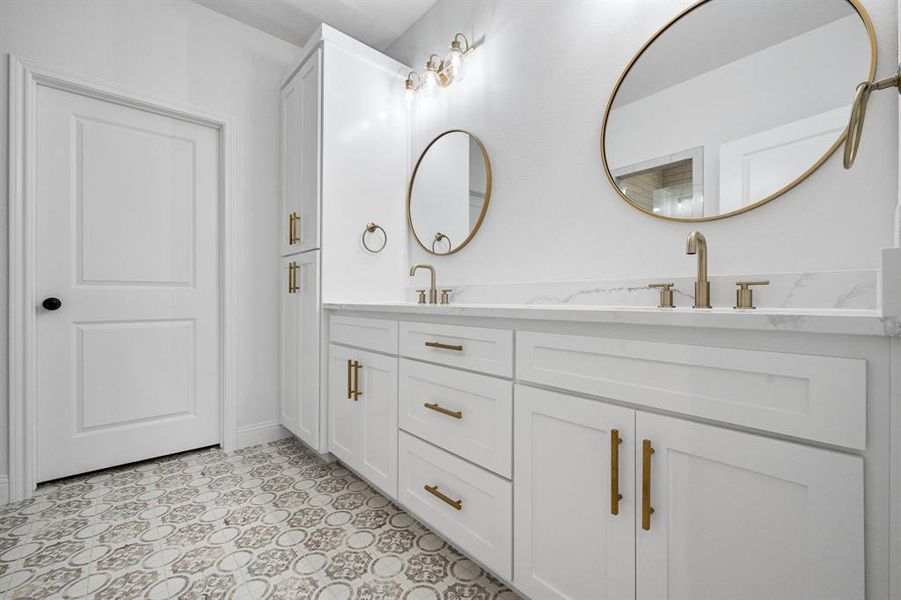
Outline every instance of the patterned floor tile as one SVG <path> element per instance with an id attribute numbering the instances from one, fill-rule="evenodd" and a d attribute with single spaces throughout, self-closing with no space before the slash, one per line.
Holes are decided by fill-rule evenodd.
<path id="1" fill-rule="evenodd" d="M 0 508 L 0 599 L 47 598 L 229 600 L 516 600 L 517 596 L 339 463 L 325 464 L 315 454 L 290 438 L 229 453 L 213 447 L 41 485 L 32 499 Z"/>

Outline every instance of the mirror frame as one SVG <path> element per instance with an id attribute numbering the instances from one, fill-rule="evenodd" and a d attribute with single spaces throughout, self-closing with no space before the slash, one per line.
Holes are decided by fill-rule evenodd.
<path id="1" fill-rule="evenodd" d="M 416 163 L 410 178 L 407 195 L 407 219 L 410 231 L 420 247 L 430 254 L 438 256 L 447 256 L 457 253 L 470 243 L 479 230 L 485 218 L 490 201 L 492 189 L 492 171 L 489 156 L 485 147 L 481 140 L 471 132 L 461 129 L 450 129 L 441 133 L 431 140 L 421 153 Z M 486 170 L 486 185 L 485 196 L 481 212 L 475 225 L 466 238 L 460 245 L 446 253 L 434 252 L 421 240 L 415 230 L 412 220 L 412 194 L 416 176 L 419 168 L 430 148 L 443 137 L 453 133 L 463 133 L 469 136 L 471 141 L 475 141 L 478 145 L 482 155 Z"/>
<path id="2" fill-rule="evenodd" d="M 766 204 L 787 192 L 809 177 L 826 162 L 845 141 L 847 134 L 847 127 L 838 138 L 814 164 L 789 183 L 769 196 L 735 210 L 717 215 L 701 217 L 674 217 L 646 211 L 624 194 L 615 181 L 606 158 L 605 141 L 607 125 L 614 100 L 623 82 L 632 68 L 642 55 L 660 36 L 681 19 L 712 0 L 700 0 L 679 13 L 649 38 L 629 61 L 617 81 L 610 95 L 603 117 L 600 139 L 600 147 L 601 161 L 608 180 L 619 196 L 631 206 L 642 213 L 660 219 L 678 222 L 699 222 L 719 220 L 741 214 Z M 870 16 L 859 0 L 846 0 L 857 13 L 863 22 L 870 42 L 871 58 L 867 81 L 873 82 L 877 65 L 877 43 L 875 30 Z M 853 92 L 849 90 L 849 98 L 853 97 Z"/>

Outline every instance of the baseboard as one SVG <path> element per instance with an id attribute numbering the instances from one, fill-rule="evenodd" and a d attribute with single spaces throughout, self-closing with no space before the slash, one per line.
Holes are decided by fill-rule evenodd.
<path id="1" fill-rule="evenodd" d="M 8 475 L 0 475 L 0 505 L 4 505 L 9 503 L 9 497 L 10 487 Z"/>
<path id="2" fill-rule="evenodd" d="M 265 443 L 292 436 L 291 433 L 276 421 L 267 422 L 248 426 L 239 427 L 237 433 L 237 447 L 238 449 L 259 444 Z"/>

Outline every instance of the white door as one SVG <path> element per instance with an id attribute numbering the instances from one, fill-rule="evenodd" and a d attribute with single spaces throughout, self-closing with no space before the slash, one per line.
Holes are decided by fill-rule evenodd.
<path id="1" fill-rule="evenodd" d="M 636 501 L 633 491 L 634 465 L 634 411 L 600 402 L 516 385 L 514 399 L 514 585 L 533 600 L 589 600 L 634 598 L 634 521 Z"/>
<path id="2" fill-rule="evenodd" d="M 637 599 L 748 600 L 847 600 L 864 598 L 863 460 L 859 457 L 638 411 L 636 418 L 636 449 L 638 510 L 642 512 L 643 440 L 650 441 L 650 509 L 649 529 L 643 528 L 643 512 L 636 521 L 637 549 Z"/>
<path id="3" fill-rule="evenodd" d="M 281 90 L 281 129 L 282 229 L 282 254 L 287 255 L 319 248 L 320 217 L 319 212 L 320 182 L 320 124 L 321 120 L 320 97 L 321 50 L 317 50 L 302 66 L 298 72 Z"/>
<path id="4" fill-rule="evenodd" d="M 314 251 L 282 259 L 282 321 L 281 325 L 282 353 L 281 423 L 304 442 L 316 449 L 319 445 L 320 342 L 319 251 Z"/>
<path id="5" fill-rule="evenodd" d="M 359 378 L 359 373 L 355 368 L 358 351 L 332 344 L 329 347 L 329 382 L 328 395 L 329 399 L 328 422 L 328 449 L 336 458 L 353 467 L 357 453 L 358 441 L 357 437 L 358 419 L 356 407 L 358 401 L 354 392 L 354 377 Z"/>
<path id="6" fill-rule="evenodd" d="M 354 382 L 355 388 L 359 393 L 355 408 L 359 411 L 357 437 L 359 441 L 357 461 L 354 465 L 360 474 L 378 487 L 392 498 L 397 498 L 397 422 L 398 396 L 397 392 L 398 370 L 398 359 L 370 352 L 359 351 L 357 361 L 359 372 L 359 380 Z"/>
<path id="7" fill-rule="evenodd" d="M 46 480 L 218 443 L 220 434 L 219 261 L 219 132 L 215 129 L 39 85 L 36 100 L 36 222 L 37 366 L 37 481 Z M 41 306 L 43 302 L 52 309 L 53 297 L 62 303 L 56 311 Z"/>

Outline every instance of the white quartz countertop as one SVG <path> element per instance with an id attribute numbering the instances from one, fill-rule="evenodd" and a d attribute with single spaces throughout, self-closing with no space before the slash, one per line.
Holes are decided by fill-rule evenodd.
<path id="1" fill-rule="evenodd" d="M 729 308 L 696 309 L 690 308 L 661 309 L 657 308 L 620 306 L 469 304 L 423 305 L 402 302 L 390 303 L 337 303 L 325 302 L 322 308 L 335 311 L 350 311 L 418 316 L 439 315 L 450 316 L 620 324 L 792 332 L 879 336 L 901 336 L 901 320 L 891 317 L 883 317 L 878 310 L 847 309 L 790 309 L 760 308 L 753 310 L 737 310 Z"/>

